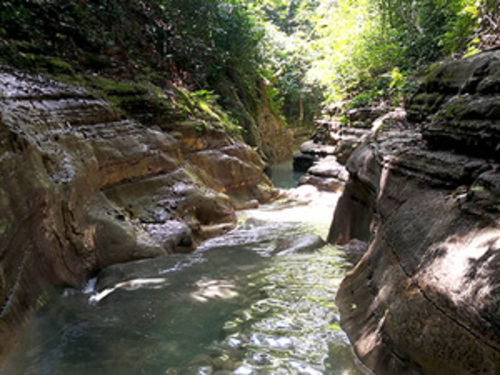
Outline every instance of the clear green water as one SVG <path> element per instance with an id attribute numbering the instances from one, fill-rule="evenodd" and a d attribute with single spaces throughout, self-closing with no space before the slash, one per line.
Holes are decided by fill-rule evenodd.
<path id="1" fill-rule="evenodd" d="M 270 206 L 256 211 L 250 211 L 242 215 L 240 228 L 231 233 L 203 244 L 198 253 L 153 259 L 110 268 L 100 281 L 100 288 L 110 288 L 124 281 L 137 280 L 118 288 L 96 302 L 97 292 L 85 293 L 68 289 L 38 313 L 22 336 L 19 346 L 1 371 L 0 375 L 138 375 L 181 375 L 200 374 L 226 375 L 303 374 L 348 375 L 369 374 L 355 359 L 345 333 L 340 330 L 338 312 L 333 302 L 340 282 L 349 264 L 335 247 L 327 246 L 314 253 L 279 255 L 298 236 L 308 233 L 325 233 L 326 223 L 306 223 L 270 220 L 265 220 L 266 212 L 282 211 L 285 217 L 293 217 L 293 210 L 285 212 L 279 207 Z"/>
<path id="2" fill-rule="evenodd" d="M 272 180 L 274 184 L 277 188 L 286 189 L 293 188 L 297 186 L 299 179 L 305 174 L 302 172 L 294 172 L 292 163 L 294 162 L 290 161 L 277 164 L 270 165 L 266 170 L 267 173 Z"/>

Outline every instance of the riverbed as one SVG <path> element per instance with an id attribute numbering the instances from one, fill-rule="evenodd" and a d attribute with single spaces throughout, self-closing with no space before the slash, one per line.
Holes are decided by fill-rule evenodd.
<path id="1" fill-rule="evenodd" d="M 316 192 L 311 186 L 289 191 L 289 198 L 256 209 L 239 212 L 239 227 L 225 235 L 202 243 L 195 253 L 169 256 L 112 266 L 90 281 L 84 290 L 65 289 L 56 298 L 41 309 L 28 325 L 16 349 L 2 370 L 0 375 L 102 375 L 106 374 L 135 375 L 211 375 L 283 375 L 287 374 L 330 375 L 357 375 L 370 373 L 355 358 L 346 335 L 340 327 L 338 311 L 334 303 L 336 292 L 345 272 L 352 266 L 339 248 L 327 245 L 313 251 L 307 246 L 320 236 L 325 238 L 338 194 Z"/>

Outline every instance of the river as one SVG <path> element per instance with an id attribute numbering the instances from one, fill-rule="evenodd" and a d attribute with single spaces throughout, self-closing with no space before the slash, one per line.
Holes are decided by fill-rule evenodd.
<path id="1" fill-rule="evenodd" d="M 312 241 L 314 234 L 325 237 L 332 215 L 336 196 L 332 194 L 310 194 L 306 188 L 299 194 L 310 201 L 308 205 L 292 202 L 279 202 L 239 213 L 239 226 L 228 234 L 202 243 L 196 253 L 185 255 L 177 255 L 112 266 L 90 282 L 83 291 L 67 289 L 40 310 L 27 326 L 16 349 L 2 369 L 0 375 L 202 375 L 296 375 L 360 375 L 369 373 L 355 357 L 346 335 L 340 328 L 338 311 L 334 303 L 336 292 L 343 275 L 352 266 L 339 249 L 327 245 L 316 251 L 292 251 L 297 244 Z"/>

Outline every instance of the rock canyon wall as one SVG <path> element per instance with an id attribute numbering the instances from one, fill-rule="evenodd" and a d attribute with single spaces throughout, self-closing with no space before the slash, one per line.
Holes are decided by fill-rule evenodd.
<path id="1" fill-rule="evenodd" d="M 416 129 L 407 131 L 383 131 L 370 137 L 352 154 L 347 163 L 350 177 L 338 206 L 330 234 L 330 241 L 343 245 L 353 239 L 369 241 L 368 251 L 343 282 L 337 300 L 341 310 L 343 324 L 360 358 L 377 374 L 389 375 L 414 374 L 453 375 L 500 374 L 500 52 L 495 50 L 462 60 L 441 63 L 431 67 L 422 75 L 420 88 L 407 107 L 408 117 Z"/>
<path id="2" fill-rule="evenodd" d="M 10 350 L 17 332 L 36 307 L 43 304 L 46 293 L 54 285 L 81 286 L 93 272 L 107 265 L 177 252 L 193 251 L 198 241 L 224 232 L 232 228 L 236 221 L 235 209 L 268 201 L 276 192 L 263 172 L 265 164 L 251 147 L 225 133 L 220 127 L 208 125 L 191 118 L 186 121 L 160 120 L 150 125 L 147 104 L 135 109 L 135 120 L 83 88 L 2 68 L 0 72 L 0 288 L 0 362 Z"/>

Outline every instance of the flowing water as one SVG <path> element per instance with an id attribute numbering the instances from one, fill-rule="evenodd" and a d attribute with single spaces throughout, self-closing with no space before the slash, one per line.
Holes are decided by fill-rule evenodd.
<path id="1" fill-rule="evenodd" d="M 66 290 L 57 298 L 42 308 L 26 329 L 16 350 L 1 371 L 0 375 L 185 375 L 254 375 L 269 374 L 348 375 L 369 374 L 355 358 L 345 333 L 340 329 L 338 312 L 334 304 L 336 292 L 349 263 L 338 248 L 327 246 L 313 252 L 289 251 L 303 238 L 312 238 L 311 234 L 325 235 L 332 212 L 335 196 L 327 195 L 323 200 L 309 206 L 276 204 L 241 213 L 238 228 L 224 236 L 204 242 L 195 254 L 177 255 L 113 266 L 103 272 L 98 281 L 92 279 L 85 291 Z"/>

